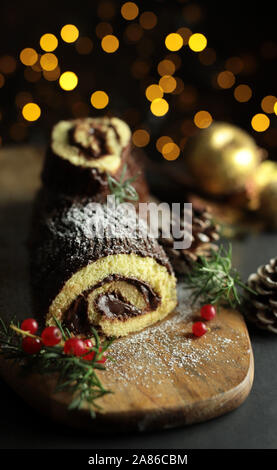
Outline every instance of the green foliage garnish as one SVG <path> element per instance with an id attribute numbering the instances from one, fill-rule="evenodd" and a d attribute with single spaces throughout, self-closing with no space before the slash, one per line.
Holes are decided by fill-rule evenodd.
<path id="1" fill-rule="evenodd" d="M 257 294 L 242 282 L 240 275 L 237 270 L 232 267 L 232 247 L 230 243 L 228 250 L 222 246 L 219 247 L 218 251 L 212 250 L 211 255 L 208 259 L 204 257 L 200 256 L 198 261 L 194 265 L 191 272 L 185 281 L 192 290 L 192 297 L 194 302 L 200 300 L 205 304 L 224 304 L 235 308 L 241 303 L 240 288 L 244 289 L 252 293 Z"/>
<path id="2" fill-rule="evenodd" d="M 93 348 L 89 349 L 86 353 L 95 352 L 94 358 L 89 361 L 85 360 L 81 357 L 70 355 L 64 353 L 62 344 L 50 347 L 42 346 L 42 349 L 36 354 L 29 354 L 24 351 L 22 347 L 22 336 L 35 336 L 22 330 L 12 322 L 8 327 L 0 317 L 0 354 L 6 359 L 12 360 L 16 363 L 26 372 L 33 372 L 41 374 L 50 374 L 55 373 L 57 376 L 57 383 L 55 392 L 64 391 L 72 394 L 72 400 L 69 405 L 69 409 L 80 409 L 85 402 L 88 405 L 91 416 L 95 418 L 95 410 L 100 408 L 96 402 L 97 399 L 107 394 L 112 392 L 103 386 L 96 372 L 105 370 L 105 366 L 98 362 L 113 341 L 113 339 L 106 341 L 100 345 L 100 339 L 95 329 L 91 328 Z M 57 327 L 60 329 L 64 341 L 70 338 L 70 333 L 61 326 L 60 322 L 55 319 Z"/>
<path id="3" fill-rule="evenodd" d="M 131 178 L 127 179 L 123 182 L 127 169 L 127 165 L 125 164 L 122 171 L 119 181 L 115 180 L 112 176 L 108 175 L 108 183 L 111 194 L 115 196 L 116 202 L 119 204 L 126 201 L 138 201 L 139 197 L 137 192 L 131 184 L 137 179 L 138 175 L 136 175 Z"/>

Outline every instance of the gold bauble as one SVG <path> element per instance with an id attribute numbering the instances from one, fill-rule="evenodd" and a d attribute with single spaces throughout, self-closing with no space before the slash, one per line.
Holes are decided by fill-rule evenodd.
<path id="1" fill-rule="evenodd" d="M 277 181 L 277 163 L 269 160 L 265 160 L 267 161 L 262 162 L 257 169 L 254 176 L 256 184 L 258 191 L 262 191 L 268 184 L 274 181 Z"/>
<path id="2" fill-rule="evenodd" d="M 195 183 L 201 190 L 214 195 L 228 195 L 245 189 L 245 185 L 249 182 L 261 160 L 261 151 L 257 146 L 254 139 L 246 132 L 236 126 L 222 122 L 214 122 L 211 126 L 198 132 L 191 140 L 188 146 L 186 158 L 188 168 L 195 181 Z"/>
<path id="3" fill-rule="evenodd" d="M 259 210 L 261 217 L 263 217 L 267 223 L 267 225 L 271 228 L 277 229 L 277 179 L 267 184 L 262 190 L 260 194 L 260 206 Z"/>
<path id="4" fill-rule="evenodd" d="M 262 162 L 258 169 L 255 176 L 255 180 L 257 185 L 259 201 L 259 211 L 260 215 L 266 222 L 269 227 L 277 229 L 277 162 L 268 161 Z"/>

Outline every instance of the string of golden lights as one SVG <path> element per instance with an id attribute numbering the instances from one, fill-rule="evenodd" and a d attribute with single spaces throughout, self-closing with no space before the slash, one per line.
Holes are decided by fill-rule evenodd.
<path id="1" fill-rule="evenodd" d="M 185 85 L 183 79 L 174 75 L 183 61 L 178 54 L 184 47 L 192 52 L 197 53 L 200 63 L 206 66 L 215 64 L 217 55 L 214 49 L 208 46 L 208 40 L 204 33 L 192 32 L 190 28 L 184 26 L 164 36 L 164 44 L 167 55 L 160 60 L 157 66 L 157 83 L 148 83 L 144 89 L 145 96 L 149 103 L 150 112 L 157 118 L 161 118 L 169 112 L 170 108 L 169 99 L 170 95 L 179 95 L 179 106 L 189 105 L 196 100 L 196 92 L 193 87 Z M 79 54 L 90 54 L 94 46 L 92 39 L 86 36 L 80 36 L 80 32 L 77 26 L 73 24 L 66 24 L 60 30 L 60 39 L 54 33 L 46 33 L 41 36 L 39 41 L 40 53 L 31 47 L 24 48 L 19 55 L 19 59 L 25 67 L 24 76 L 27 81 L 35 84 L 41 77 L 50 82 L 58 81 L 60 87 L 64 92 L 69 92 L 75 89 L 79 83 L 78 75 L 72 70 L 61 71 L 61 67 L 56 51 L 61 41 L 74 45 Z M 155 28 L 159 22 L 155 12 L 147 11 L 140 12 L 140 6 L 133 2 L 125 2 L 120 9 L 121 16 L 127 23 L 123 38 L 129 43 L 137 45 L 145 31 Z M 214 84 L 223 90 L 229 90 L 233 87 L 233 96 L 238 103 L 247 103 L 253 97 L 253 91 L 247 83 L 237 83 L 237 76 L 243 68 L 244 64 L 240 57 L 230 57 L 224 64 L 225 68 L 217 73 L 213 78 Z M 116 8 L 114 4 L 105 2 L 100 2 L 97 13 L 101 20 L 96 27 L 96 35 L 103 51 L 108 54 L 112 54 L 119 50 L 121 40 L 114 34 L 113 27 L 109 21 L 114 17 Z M 270 127 L 270 119 L 267 115 L 277 113 L 277 98 L 272 95 L 265 95 L 261 101 L 261 111 L 251 117 L 251 126 L 255 132 L 264 132 Z M 35 122 L 40 118 L 42 111 L 38 103 L 34 102 L 31 94 L 27 92 L 19 92 L 16 97 L 16 104 L 21 110 L 23 118 L 28 122 Z M 175 160 L 180 154 L 180 147 L 170 136 L 160 136 L 156 142 L 156 149 L 168 160 Z M 201 109 L 194 113 L 192 121 L 184 120 L 182 127 L 185 135 L 192 124 L 201 129 L 211 126 L 213 119 L 212 114 L 207 110 Z M 7 77 L 15 71 L 17 65 L 15 59 L 11 56 L 7 55 L 0 57 L 0 88 L 4 87 Z M 105 109 L 109 104 L 110 99 L 106 90 L 93 90 L 90 96 L 90 103 L 96 109 Z M 137 58 L 131 69 L 132 75 L 142 81 L 148 76 L 149 66 L 146 60 Z M 150 143 L 150 131 L 142 126 L 133 132 L 133 144 L 139 147 L 144 147 Z M 199 7 L 195 4 L 189 14 L 200 18 Z M 76 102 L 74 110 L 87 109 L 84 102 Z M 181 143 L 185 143 L 187 137 L 183 137 Z"/>

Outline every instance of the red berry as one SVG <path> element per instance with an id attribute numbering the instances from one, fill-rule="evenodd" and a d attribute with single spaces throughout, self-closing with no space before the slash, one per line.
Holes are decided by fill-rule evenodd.
<path id="1" fill-rule="evenodd" d="M 61 342 L 62 336 L 61 332 L 58 327 L 52 326 L 51 326 L 44 329 L 41 336 L 43 342 L 45 346 L 54 346 Z"/>
<path id="2" fill-rule="evenodd" d="M 95 351 L 93 351 L 87 354 L 87 355 L 82 358 L 85 360 L 90 361 L 94 359 L 95 355 Z M 89 339 L 87 339 L 83 341 L 86 347 L 86 348 L 91 349 L 93 346 L 92 341 Z"/>
<path id="3" fill-rule="evenodd" d="M 83 359 L 90 361 L 94 359 L 96 353 L 95 352 L 95 351 L 90 352 L 90 353 L 83 357 Z M 107 359 L 106 354 L 104 351 L 102 358 L 98 360 L 95 362 L 104 364 L 106 361 Z M 89 339 L 87 339 L 83 341 L 85 342 L 86 347 L 91 349 L 93 346 L 92 341 Z M 100 345 L 99 349 L 99 353 L 101 353 L 102 349 Z"/>
<path id="4" fill-rule="evenodd" d="M 78 356 L 81 356 L 85 354 L 87 350 L 87 346 L 85 345 L 84 341 L 76 337 L 75 337 L 67 340 L 64 345 L 64 353 L 67 354 Z"/>
<path id="5" fill-rule="evenodd" d="M 29 354 L 38 354 L 42 347 L 42 343 L 40 339 L 38 338 L 34 338 L 27 336 L 25 336 L 22 341 L 22 348 L 24 351 L 25 352 Z"/>
<path id="6" fill-rule="evenodd" d="M 100 359 L 96 362 L 104 364 L 105 363 L 107 359 L 106 354 L 106 352 L 104 352 L 101 359 Z M 100 345 L 99 350 L 100 354 L 102 350 L 101 346 Z"/>
<path id="7" fill-rule="evenodd" d="M 21 329 L 25 331 L 27 331 L 32 334 L 35 334 L 38 329 L 38 324 L 36 320 L 32 318 L 26 318 L 21 324 Z"/>
<path id="8" fill-rule="evenodd" d="M 205 323 L 198 321 L 199 322 L 195 322 L 192 327 L 193 334 L 198 337 L 199 337 L 203 335 L 209 330 Z"/>
<path id="9" fill-rule="evenodd" d="M 212 320 L 216 315 L 216 308 L 211 304 L 207 304 L 203 306 L 202 307 L 200 313 L 202 318 L 203 318 L 206 320 Z"/>

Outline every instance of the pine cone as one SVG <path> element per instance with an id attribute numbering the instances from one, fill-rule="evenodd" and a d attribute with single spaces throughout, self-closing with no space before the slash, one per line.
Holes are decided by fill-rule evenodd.
<path id="1" fill-rule="evenodd" d="M 246 315 L 248 320 L 255 323 L 257 327 L 268 330 L 274 333 L 277 333 L 277 258 L 272 258 L 267 265 L 259 267 L 256 273 L 250 275 L 248 281 L 248 285 L 252 290 L 256 291 L 258 295 L 248 293 L 245 308 L 246 306 Z"/>
<path id="2" fill-rule="evenodd" d="M 199 256 L 209 257 L 212 249 L 217 249 L 217 246 L 213 242 L 219 239 L 218 226 L 214 224 L 211 214 L 205 209 L 193 209 L 192 218 L 192 243 L 189 249 L 174 249 L 173 245 L 175 240 L 171 234 L 171 238 L 162 238 L 161 231 L 160 232 L 159 242 L 163 247 L 172 264 L 175 273 L 181 275 L 189 272 L 193 264 L 197 260 Z M 184 218 L 182 213 L 180 224 L 180 231 L 184 233 L 186 229 L 184 225 Z M 172 230 L 170 232 L 172 235 Z"/>

